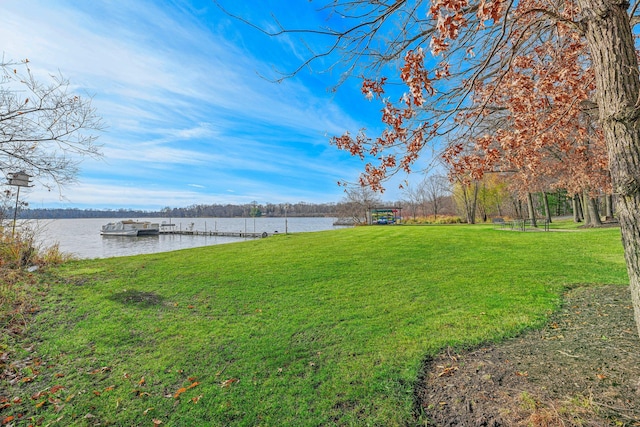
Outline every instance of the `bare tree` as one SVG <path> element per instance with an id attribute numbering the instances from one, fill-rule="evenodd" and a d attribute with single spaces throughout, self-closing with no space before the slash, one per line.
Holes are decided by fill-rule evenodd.
<path id="1" fill-rule="evenodd" d="M 47 83 L 42 83 L 36 80 L 27 60 L 19 62 L 5 61 L 3 57 L 0 63 L 0 167 L 5 175 L 12 172 L 23 171 L 35 177 L 44 185 L 50 188 L 72 182 L 76 179 L 79 164 L 84 156 L 101 157 L 100 148 L 96 143 L 97 131 L 104 129 L 101 120 L 91 102 L 91 98 L 83 98 L 71 92 L 68 80 L 61 76 L 52 75 Z"/>
<path id="2" fill-rule="evenodd" d="M 443 206 L 445 197 L 451 193 L 451 186 L 449 180 L 444 175 L 430 175 L 425 178 L 423 182 L 423 186 L 427 201 L 430 205 L 435 219 Z"/>
<path id="3" fill-rule="evenodd" d="M 475 224 L 476 222 L 477 203 L 480 184 L 477 180 L 468 181 L 456 177 L 454 192 L 454 197 L 459 210 L 461 210 L 466 222 L 470 224 Z"/>
<path id="4" fill-rule="evenodd" d="M 338 216 L 341 221 L 357 224 L 366 224 L 368 221 L 369 211 L 377 205 L 381 204 L 381 200 L 378 194 L 366 186 L 358 186 L 354 185 L 345 189 L 346 195 L 344 199 L 338 206 Z"/>
<path id="5" fill-rule="evenodd" d="M 402 192 L 404 197 L 402 203 L 406 212 L 415 220 L 418 215 L 418 210 L 421 204 L 421 188 L 419 185 L 415 185 L 408 183 L 403 187 Z"/>
<path id="6" fill-rule="evenodd" d="M 431 200 L 429 196 L 428 187 L 430 180 L 430 176 L 425 176 L 421 181 L 414 185 L 408 184 L 403 187 L 403 194 L 405 195 L 407 206 L 413 214 L 414 219 L 418 216 L 427 217 L 429 213 L 429 207 Z"/>

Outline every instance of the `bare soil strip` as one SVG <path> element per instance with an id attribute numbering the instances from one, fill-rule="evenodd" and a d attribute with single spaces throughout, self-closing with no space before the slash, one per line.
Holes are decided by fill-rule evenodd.
<path id="1" fill-rule="evenodd" d="M 567 292 L 562 310 L 554 314 L 546 327 L 494 346 L 487 346 L 470 351 L 456 352 L 449 350 L 426 362 L 416 393 L 416 405 L 419 411 L 424 412 L 432 426 L 595 426 L 640 426 L 640 341 L 634 320 L 628 287 L 616 286 L 580 287 Z"/>

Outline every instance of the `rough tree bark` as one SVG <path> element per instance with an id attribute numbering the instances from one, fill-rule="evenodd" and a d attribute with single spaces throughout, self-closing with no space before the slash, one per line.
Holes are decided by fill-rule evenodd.
<path id="1" fill-rule="evenodd" d="M 600 120 L 607 144 L 613 188 L 619 202 L 617 206 L 635 316 L 636 324 L 640 335 L 640 128 L 638 103 L 640 92 L 640 84 L 638 64 L 632 31 L 627 12 L 629 5 L 628 1 L 614 0 L 577 0 L 584 18 L 581 23 L 591 52 L 592 65 L 595 72 L 597 89 L 596 94 Z"/>

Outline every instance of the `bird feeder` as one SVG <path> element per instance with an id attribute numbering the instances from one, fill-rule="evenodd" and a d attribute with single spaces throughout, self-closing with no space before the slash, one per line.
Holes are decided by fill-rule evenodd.
<path id="1" fill-rule="evenodd" d="M 14 237 L 16 224 L 18 206 L 20 187 L 30 187 L 30 178 L 33 177 L 22 171 L 18 172 L 9 174 L 9 185 L 17 187 L 16 202 L 14 212 L 13 224 L 12 233 L 12 238 Z"/>

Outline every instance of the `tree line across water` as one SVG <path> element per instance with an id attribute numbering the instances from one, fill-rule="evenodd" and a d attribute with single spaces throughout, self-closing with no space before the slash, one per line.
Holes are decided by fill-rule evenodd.
<path id="1" fill-rule="evenodd" d="M 335 216 L 341 203 L 311 203 L 299 202 L 288 204 L 274 204 L 270 203 L 262 204 L 253 203 L 247 204 L 201 204 L 184 207 L 166 207 L 159 210 L 125 209 L 89 209 L 67 208 L 41 208 L 19 209 L 18 217 L 22 219 L 43 219 L 80 218 L 121 218 L 125 217 L 168 218 L 226 217 L 256 217 L 265 216 L 278 217 L 283 216 L 300 217 Z M 13 216 L 12 208 L 8 208 L 6 213 Z"/>
<path id="2" fill-rule="evenodd" d="M 390 202 L 382 200 L 379 194 L 365 187 L 355 187 L 348 189 L 340 202 L 314 203 L 303 202 L 291 203 L 263 203 L 253 202 L 245 204 L 196 204 L 185 207 L 165 207 L 159 210 L 127 209 L 31 208 L 23 200 L 19 205 L 17 219 L 105 218 L 190 218 L 207 217 L 230 218 L 255 217 L 336 217 L 349 223 L 360 224 L 367 223 L 369 209 L 387 207 L 401 208 L 403 220 L 414 222 L 435 221 L 442 216 L 459 218 L 456 222 L 487 222 L 497 217 L 526 219 L 545 218 L 550 221 L 552 216 L 573 215 L 576 222 L 583 221 L 589 225 L 598 225 L 595 220 L 602 216 L 613 218 L 611 197 L 587 198 L 572 196 L 566 191 L 531 193 L 524 203 L 514 192 L 510 191 L 506 182 L 485 177 L 472 186 L 452 185 L 442 176 L 429 176 L 417 184 L 406 186 L 401 200 Z M 0 209 L 0 219 L 13 219 L 15 205 L 6 197 Z"/>

